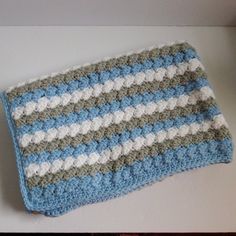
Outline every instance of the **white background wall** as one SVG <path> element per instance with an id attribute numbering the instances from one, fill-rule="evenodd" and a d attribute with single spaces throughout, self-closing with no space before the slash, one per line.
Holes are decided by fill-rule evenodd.
<path id="1" fill-rule="evenodd" d="M 155 184 L 117 199 L 80 208 L 58 218 L 49 218 L 39 215 L 31 215 L 25 212 L 18 185 L 17 173 L 13 148 L 4 115 L 1 110 L 0 115 L 0 231 L 31 231 L 94 232 L 122 232 L 188 231 L 236 231 L 236 164 L 235 159 L 230 165 L 220 164 L 180 174 L 175 175 Z M 107 56 L 111 56 L 135 49 L 146 47 L 157 43 L 185 39 L 197 48 L 208 73 L 210 82 L 215 92 L 217 100 L 229 124 L 232 134 L 236 139 L 236 111 L 235 107 L 236 99 L 236 43 L 236 28 L 212 27 L 64 27 L 1 27 L 0 32 L 0 88 L 4 89 L 18 82 L 37 76 L 55 71 L 59 71 L 73 65 L 92 61 Z"/>
<path id="2" fill-rule="evenodd" d="M 26 0 L 0 0 L 0 25 L 25 25 L 29 26 L 50 25 L 68 26 L 75 25 L 80 26 L 101 25 L 118 26 L 123 25 L 138 26 L 181 26 L 185 25 L 192 26 L 236 26 L 236 0 L 42 0 L 38 1 Z"/>

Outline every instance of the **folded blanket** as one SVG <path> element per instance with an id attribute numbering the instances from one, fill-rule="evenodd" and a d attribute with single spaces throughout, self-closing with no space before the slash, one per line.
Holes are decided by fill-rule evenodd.
<path id="1" fill-rule="evenodd" d="M 213 92 L 209 85 L 205 71 L 194 48 L 185 42 L 171 44 L 155 47 L 90 64 L 71 68 L 61 73 L 56 73 L 29 81 L 10 88 L 2 93 L 2 98 L 15 148 L 21 191 L 26 208 L 31 212 L 37 212 L 50 216 L 57 216 L 83 205 L 107 200 L 127 193 L 176 173 L 217 163 L 229 163 L 232 158 L 232 140 L 225 120 L 216 103 Z"/>

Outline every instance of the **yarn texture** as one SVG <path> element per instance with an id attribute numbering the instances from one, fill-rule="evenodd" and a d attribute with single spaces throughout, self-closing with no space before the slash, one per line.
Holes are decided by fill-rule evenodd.
<path id="1" fill-rule="evenodd" d="M 229 163 L 232 159 L 232 139 L 226 122 L 216 102 L 214 94 L 210 86 L 203 66 L 195 49 L 188 42 L 175 42 L 170 44 L 161 45 L 131 53 L 72 68 L 60 73 L 56 73 L 31 80 L 8 89 L 1 94 L 4 107 L 15 148 L 21 193 L 27 210 L 31 212 L 37 212 L 49 216 L 58 216 L 82 205 L 103 201 L 120 196 L 160 180 L 176 173 L 218 163 Z"/>

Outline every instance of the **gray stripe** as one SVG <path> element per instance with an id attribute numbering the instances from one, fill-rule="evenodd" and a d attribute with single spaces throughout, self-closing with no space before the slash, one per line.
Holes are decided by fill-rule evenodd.
<path id="1" fill-rule="evenodd" d="M 199 132 L 195 135 L 188 135 L 182 138 L 178 137 L 173 140 L 168 140 L 162 143 L 157 143 L 149 147 L 145 147 L 138 151 L 134 151 L 127 155 L 122 155 L 119 159 L 115 161 L 111 161 L 106 164 L 99 164 L 97 163 L 91 166 L 87 164 L 79 168 L 72 168 L 68 170 L 61 170 L 55 174 L 49 173 L 42 177 L 38 176 L 34 176 L 28 179 L 27 180 L 27 184 L 29 188 L 37 186 L 43 187 L 48 184 L 57 182 L 61 180 L 67 180 L 73 177 L 77 177 L 87 175 L 93 175 L 98 172 L 102 173 L 106 173 L 112 171 L 118 171 L 122 167 L 127 165 L 131 165 L 138 160 L 142 160 L 146 157 L 153 157 L 164 152 L 168 149 L 174 149 L 180 146 L 185 146 L 186 147 L 191 144 L 195 144 L 200 142 L 212 140 L 222 140 L 226 138 L 230 138 L 231 137 L 227 128 L 223 127 L 222 129 L 216 130 L 212 129 L 207 132 Z"/>
<path id="2" fill-rule="evenodd" d="M 25 156 L 29 155 L 33 153 L 38 153 L 44 151 L 48 151 L 50 152 L 57 149 L 61 150 L 70 145 L 76 147 L 82 143 L 87 143 L 93 140 L 97 141 L 105 137 L 110 137 L 114 134 L 118 134 L 126 130 L 130 131 L 136 127 L 141 127 L 147 124 L 152 124 L 156 122 L 174 118 L 178 116 L 185 116 L 205 111 L 210 107 L 216 105 L 216 101 L 212 98 L 207 99 L 209 100 L 204 101 L 200 101 L 195 105 L 188 105 L 185 107 L 179 107 L 173 110 L 167 110 L 161 113 L 157 112 L 151 115 L 145 115 L 139 118 L 133 118 L 128 122 L 124 121 L 119 124 L 113 124 L 108 127 L 104 127 L 96 131 L 91 131 L 85 135 L 80 134 L 75 137 L 68 136 L 63 139 L 56 139 L 50 142 L 44 141 L 38 144 L 31 144 L 24 148 L 20 148 Z"/>
<path id="3" fill-rule="evenodd" d="M 114 100 L 120 101 L 122 99 L 127 96 L 133 96 L 137 94 L 142 94 L 145 92 L 153 92 L 157 90 L 168 89 L 166 88 L 174 87 L 178 85 L 183 85 L 191 81 L 193 81 L 200 77 L 206 78 L 206 73 L 199 67 L 195 72 L 187 71 L 182 75 L 177 75 L 172 79 L 166 78 L 162 81 L 146 82 L 141 85 L 134 85 L 128 88 L 125 87 L 118 91 L 113 90 L 109 93 L 103 93 L 98 97 L 94 97 L 87 100 L 82 100 L 75 104 L 71 103 L 65 106 L 60 105 L 53 109 L 49 108 L 41 112 L 36 111 L 29 115 L 24 115 L 19 119 L 14 121 L 17 127 L 30 124 L 36 121 L 41 121 L 49 118 L 53 118 L 62 115 L 66 115 L 73 112 L 78 112 L 82 109 L 87 109 L 100 106 L 104 104 L 112 102 Z"/>
<path id="4" fill-rule="evenodd" d="M 131 55 L 127 56 L 123 56 L 118 58 L 114 58 L 107 61 L 102 61 L 98 63 L 83 67 L 69 72 L 65 74 L 59 74 L 55 76 L 46 78 L 47 79 L 39 80 L 35 81 L 20 87 L 15 88 L 6 94 L 10 101 L 16 97 L 21 95 L 24 93 L 32 91 L 36 89 L 42 89 L 47 87 L 50 85 L 57 85 L 62 83 L 66 83 L 72 80 L 76 80 L 80 78 L 88 75 L 91 73 L 95 72 L 97 73 L 103 71 L 110 70 L 115 67 L 120 67 L 124 65 L 132 65 L 136 63 L 141 63 L 148 59 L 155 59 L 155 58 L 167 55 L 173 55 L 178 52 L 182 52 L 188 49 L 195 49 L 187 43 L 176 44 L 171 46 L 167 46 L 160 48 L 156 48 L 148 51 L 144 51 L 140 53 L 135 53 Z"/>

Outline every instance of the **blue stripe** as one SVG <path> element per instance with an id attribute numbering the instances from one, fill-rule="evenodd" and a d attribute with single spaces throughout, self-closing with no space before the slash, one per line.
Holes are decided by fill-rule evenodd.
<path id="1" fill-rule="evenodd" d="M 227 163 L 231 161 L 232 157 L 232 142 L 229 138 L 222 141 L 218 141 L 212 140 L 189 145 L 188 147 L 179 147 L 175 149 L 169 149 L 161 155 L 158 155 L 152 158 L 146 158 L 142 161 L 136 161 L 130 166 L 123 166 L 118 172 L 109 172 L 104 174 L 98 173 L 94 176 L 84 176 L 79 178 L 75 177 L 70 179 L 67 181 L 62 180 L 55 184 L 50 184 L 43 188 L 41 187 L 34 187 L 30 192 L 31 200 L 34 204 L 32 208 L 35 210 L 37 209 L 49 215 L 59 215 L 77 207 L 87 204 L 102 201 L 122 195 L 134 190 L 140 187 L 162 179 L 167 176 L 180 172 L 217 163 Z"/>
<path id="2" fill-rule="evenodd" d="M 26 133 L 30 134 L 40 130 L 45 131 L 49 130 L 51 128 L 57 128 L 63 125 L 69 125 L 73 123 L 80 123 L 86 120 L 90 120 L 94 118 L 103 116 L 108 113 L 112 113 L 119 110 L 123 110 L 130 106 L 135 106 L 139 104 L 143 104 L 145 105 L 150 102 L 157 102 L 163 99 L 168 99 L 174 96 L 178 97 L 183 94 L 188 93 L 196 89 L 199 89 L 205 86 L 209 86 L 207 79 L 203 78 L 198 78 L 197 80 L 190 82 L 186 85 L 178 85 L 174 87 L 162 90 L 158 90 L 152 93 L 146 92 L 141 94 L 137 94 L 133 96 L 126 96 L 120 101 L 115 100 L 109 103 L 104 104 L 99 106 L 88 109 L 83 109 L 76 113 L 76 112 L 69 113 L 69 115 L 63 115 L 53 118 L 48 119 L 41 121 L 36 121 L 31 124 L 21 126 L 17 130 L 17 135 L 18 137 Z"/>
<path id="3" fill-rule="evenodd" d="M 164 57 L 160 58 L 160 57 L 154 60 L 147 60 L 139 64 L 137 63 L 131 66 L 122 66 L 121 69 L 117 68 L 114 68 L 108 71 L 104 71 L 99 73 L 92 73 L 85 77 L 78 78 L 80 79 L 71 81 L 66 84 L 61 84 L 54 86 L 49 86 L 46 88 L 40 89 L 36 89 L 30 92 L 27 92 L 19 96 L 12 100 L 11 105 L 12 112 L 17 106 L 21 106 L 25 105 L 28 101 L 35 101 L 44 96 L 49 97 L 55 96 L 59 96 L 64 93 L 69 92 L 67 93 L 71 93 L 74 91 L 79 89 L 82 90 L 96 84 L 101 84 L 109 80 L 113 80 L 120 76 L 125 76 L 130 74 L 134 75 L 139 72 L 144 71 L 148 69 L 156 69 L 161 67 L 165 68 L 173 64 L 176 64 L 187 61 L 194 58 L 198 58 L 197 54 L 193 49 L 188 49 L 183 53 L 181 52 L 177 53 L 173 56 L 168 55 Z"/>
<path id="4" fill-rule="evenodd" d="M 177 128 L 185 124 L 190 124 L 195 122 L 200 123 L 205 120 L 210 120 L 216 115 L 220 114 L 219 110 L 216 106 L 212 106 L 208 110 L 204 112 L 186 116 L 177 117 L 173 119 L 169 119 L 161 122 L 157 122 L 153 124 L 146 124 L 140 128 L 135 128 L 130 131 L 125 131 L 121 134 L 115 134 L 108 138 L 104 138 L 98 142 L 96 141 L 92 141 L 87 144 L 81 144 L 74 148 L 70 146 L 62 150 L 56 150 L 52 152 L 47 152 L 45 151 L 38 154 L 32 154 L 28 156 L 28 157 L 24 159 L 24 165 L 25 167 L 32 163 L 36 163 L 38 164 L 47 161 L 51 162 L 57 159 L 64 159 L 69 156 L 73 156 L 75 159 L 78 155 L 85 154 L 89 154 L 93 152 L 101 153 L 104 149 L 111 148 L 119 144 L 122 144 L 130 139 L 134 139 L 140 136 L 144 136 L 152 132 L 158 132 L 164 129 L 168 129 L 172 127 L 176 127 Z"/>

